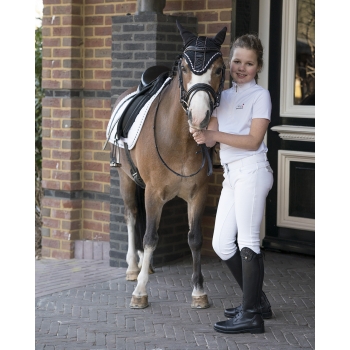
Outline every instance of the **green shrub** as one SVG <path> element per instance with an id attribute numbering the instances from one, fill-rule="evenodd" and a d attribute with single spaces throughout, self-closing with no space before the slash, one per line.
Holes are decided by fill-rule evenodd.
<path id="1" fill-rule="evenodd" d="M 42 27 L 38 27 L 35 31 L 35 152 L 36 172 L 41 172 L 41 168 L 42 156 L 41 154 L 42 150 L 42 99 L 43 95 L 42 82 Z M 38 173 L 36 176 L 40 176 Z"/>
<path id="2" fill-rule="evenodd" d="M 42 99 L 43 95 L 42 82 L 42 27 L 40 27 L 35 30 L 35 255 L 36 259 L 39 259 L 41 255 L 41 228 L 42 224 L 41 211 L 41 204 L 43 193 L 41 181 L 42 177 L 41 173 L 42 167 Z"/>

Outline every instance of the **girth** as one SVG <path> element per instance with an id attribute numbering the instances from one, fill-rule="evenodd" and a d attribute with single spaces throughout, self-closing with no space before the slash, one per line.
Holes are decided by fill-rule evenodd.
<path id="1" fill-rule="evenodd" d="M 129 152 L 128 146 L 126 142 L 124 142 L 124 147 L 126 156 L 128 160 L 130 167 L 131 167 L 130 172 L 134 180 L 137 185 L 144 189 L 146 186 L 143 180 L 140 175 L 138 170 L 131 157 L 130 150 Z"/>

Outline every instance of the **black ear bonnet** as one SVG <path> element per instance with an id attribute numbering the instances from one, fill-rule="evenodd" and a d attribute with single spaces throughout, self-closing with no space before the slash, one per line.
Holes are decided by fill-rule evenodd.
<path id="1" fill-rule="evenodd" d="M 184 48 L 183 55 L 187 62 L 192 72 L 193 72 L 197 75 L 201 75 L 204 74 L 214 61 L 220 56 L 223 56 L 220 50 L 221 46 L 225 39 L 227 27 L 225 27 L 219 31 L 214 38 L 210 38 L 203 36 L 198 37 L 194 34 L 182 27 L 182 26 L 177 20 L 176 22 L 179 30 L 184 44 Z"/>

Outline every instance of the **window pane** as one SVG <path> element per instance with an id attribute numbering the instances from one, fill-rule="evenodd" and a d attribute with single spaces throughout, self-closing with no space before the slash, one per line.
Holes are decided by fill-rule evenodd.
<path id="1" fill-rule="evenodd" d="M 295 81 L 294 96 L 294 105 L 315 105 L 315 0 L 298 0 L 297 12 L 297 25 L 296 60 Z"/>

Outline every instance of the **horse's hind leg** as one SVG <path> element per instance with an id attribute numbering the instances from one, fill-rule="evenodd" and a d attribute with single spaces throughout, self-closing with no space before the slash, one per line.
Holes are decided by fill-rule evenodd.
<path id="1" fill-rule="evenodd" d="M 204 290 L 203 285 L 203 276 L 201 270 L 201 249 L 202 243 L 201 220 L 202 214 L 204 209 L 204 205 L 206 197 L 206 190 L 202 189 L 193 199 L 189 201 L 188 206 L 189 229 L 188 240 L 189 245 L 192 253 L 193 263 L 193 268 L 192 281 L 193 287 L 191 308 L 208 308 L 209 304 L 207 295 Z"/>
<path id="2" fill-rule="evenodd" d="M 136 280 L 140 270 L 138 266 L 137 252 L 135 246 L 135 217 L 132 212 L 125 207 L 125 219 L 127 224 L 128 236 L 128 248 L 127 252 L 126 259 L 128 266 L 126 273 L 126 280 L 132 281 Z"/>
<path id="3" fill-rule="evenodd" d="M 135 196 L 136 190 L 136 185 L 133 180 L 128 177 L 123 171 L 118 169 L 120 181 L 120 187 L 121 193 L 124 203 L 124 216 L 127 227 L 128 235 L 128 248 L 126 258 L 126 260 L 128 267 L 126 271 L 126 280 L 130 280 L 133 281 L 137 279 L 138 274 L 140 270 L 138 266 L 138 257 L 136 249 L 136 233 L 135 227 L 137 211 Z"/>
<path id="4" fill-rule="evenodd" d="M 135 202 L 137 213 L 136 217 L 135 230 L 135 237 L 136 241 L 135 244 L 139 258 L 138 267 L 140 271 L 142 266 L 144 257 L 143 244 L 143 238 L 145 234 L 146 228 L 146 219 L 145 196 L 145 190 L 137 185 L 136 188 L 136 198 Z M 149 269 L 149 273 L 153 273 L 155 272 L 152 265 L 150 263 Z"/>

